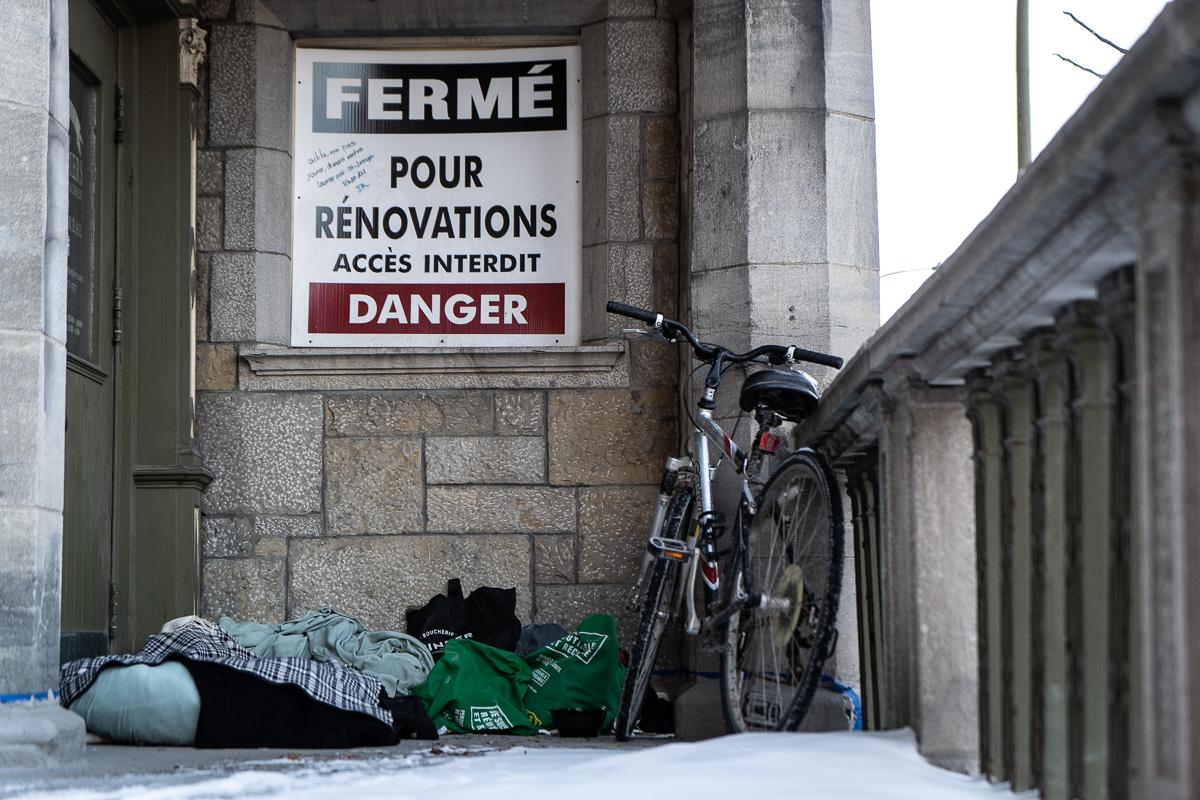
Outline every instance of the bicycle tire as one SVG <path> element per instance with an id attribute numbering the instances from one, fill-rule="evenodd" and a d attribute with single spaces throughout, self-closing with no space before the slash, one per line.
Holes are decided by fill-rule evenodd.
<path id="1" fill-rule="evenodd" d="M 837 610 L 841 588 L 844 553 L 843 516 L 839 489 L 832 470 L 821 454 L 805 449 L 792 454 L 771 474 L 760 495 L 756 514 L 734 556 L 738 560 L 728 590 L 732 594 L 748 572 L 752 591 L 793 600 L 787 611 L 745 607 L 728 621 L 721 649 L 720 675 L 722 704 L 728 731 L 797 730 L 806 715 L 834 641 Z"/>
<path id="2" fill-rule="evenodd" d="M 679 574 L 679 562 L 661 558 L 655 560 L 648 579 L 638 626 L 633 643 L 628 652 L 628 660 L 614 727 L 614 734 L 618 742 L 630 739 L 639 720 L 642 703 L 650 680 L 663 632 L 670 615 L 670 604 L 674 595 L 675 582 Z M 691 519 L 694 490 L 691 485 L 685 484 L 676 489 L 661 533 L 665 538 L 678 539 L 682 526 Z"/>

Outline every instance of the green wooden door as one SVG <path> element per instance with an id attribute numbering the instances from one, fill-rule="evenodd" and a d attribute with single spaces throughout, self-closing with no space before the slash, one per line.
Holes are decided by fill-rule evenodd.
<path id="1" fill-rule="evenodd" d="M 116 274 L 116 190 L 119 96 L 117 88 L 118 40 L 116 29 L 89 0 L 71 0 L 70 13 L 69 240 L 67 302 L 67 350 L 62 612 L 63 659 L 108 652 L 110 629 L 110 588 L 112 572 L 114 407 L 115 390 L 114 293 Z"/>

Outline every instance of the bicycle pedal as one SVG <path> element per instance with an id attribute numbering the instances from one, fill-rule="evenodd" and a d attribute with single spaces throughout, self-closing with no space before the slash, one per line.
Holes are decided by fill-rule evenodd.
<path id="1" fill-rule="evenodd" d="M 685 541 L 654 536 L 649 539 L 648 550 L 652 556 L 676 561 L 680 563 L 686 563 L 691 558 L 691 553 Z"/>

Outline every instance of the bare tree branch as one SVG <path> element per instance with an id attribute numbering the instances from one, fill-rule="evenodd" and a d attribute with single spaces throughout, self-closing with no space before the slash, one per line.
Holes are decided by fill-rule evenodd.
<path id="1" fill-rule="evenodd" d="M 1054 53 L 1054 55 L 1060 58 L 1060 59 L 1073 65 L 1080 69 L 1090 73 L 1102 79 L 1106 76 L 1080 64 L 1058 53 Z"/>
<path id="2" fill-rule="evenodd" d="M 1129 51 L 1125 48 L 1121 47 L 1110 40 L 1102 36 L 1079 19 L 1069 11 L 1062 12 L 1069 17 L 1098 39 L 1108 45 L 1119 51 L 1123 55 Z"/>

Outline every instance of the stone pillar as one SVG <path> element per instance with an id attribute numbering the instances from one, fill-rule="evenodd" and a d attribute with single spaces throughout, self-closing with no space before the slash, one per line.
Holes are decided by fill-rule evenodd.
<path id="1" fill-rule="evenodd" d="M 678 317 L 679 148 L 675 21 L 657 16 L 654 2 L 600 2 L 582 28 L 583 116 L 583 267 L 584 278 L 583 341 L 596 342 L 619 335 L 632 322 L 604 312 L 605 299 L 613 299 Z M 642 343 L 634 348 L 640 360 L 665 357 L 665 347 Z"/>
<path id="2" fill-rule="evenodd" d="M 197 215 L 197 248 L 200 252 L 200 267 L 208 283 L 208 345 L 199 346 L 198 359 L 206 378 L 212 373 L 229 373 L 233 356 L 228 343 L 246 341 L 287 345 L 290 335 L 290 299 L 291 237 L 290 214 L 280 210 L 291 209 L 292 45 L 290 33 L 260 3 L 243 1 L 235 3 L 231 17 L 212 23 L 209 35 L 209 69 L 207 134 L 200 143 Z"/>
<path id="3" fill-rule="evenodd" d="M 0 18 L 0 40 L 15 57 L 3 59 L 4 82 L 0 83 L 0 136 L 6 143 L 0 165 L 0 301 L 0 694 L 43 694 L 57 688 L 60 623 L 66 355 L 68 89 L 67 2 L 63 1 L 13 0 Z M 0 705 L 0 764 L 47 762 L 56 757 L 79 756 L 83 747 L 83 721 L 51 702 Z"/>
<path id="4" fill-rule="evenodd" d="M 880 632 L 882 613 L 879 588 L 879 495 L 878 450 L 873 448 L 845 470 L 847 491 L 850 502 L 847 515 L 853 527 L 853 540 L 847 539 L 847 558 L 854 563 L 855 575 L 843 581 L 843 596 L 839 614 L 853 602 L 858 636 L 859 679 L 857 686 L 862 705 L 862 727 L 866 730 L 882 730 L 880 718 L 883 690 L 881 672 L 882 650 Z M 839 664 L 839 676 L 845 676 Z M 850 629 L 840 623 L 839 628 Z"/>
<path id="5" fill-rule="evenodd" d="M 981 771 L 997 781 L 1008 780 L 1008 763 L 1006 758 L 1005 653 L 1000 645 L 1003 635 L 1003 608 L 1004 604 L 1002 508 L 1006 502 L 1002 493 L 1003 460 L 1002 455 L 1003 423 L 1000 402 L 987 371 L 980 369 L 969 378 L 968 418 L 972 421 L 974 441 L 975 517 L 978 594 L 976 600 L 978 651 L 978 733 Z"/>
<path id="6" fill-rule="evenodd" d="M 878 325 L 878 240 L 869 5 L 866 0 L 699 0 L 694 5 L 691 235 L 692 321 L 704 337 L 736 349 L 784 341 L 849 357 Z"/>
<path id="7" fill-rule="evenodd" d="M 1200 287 L 1197 274 L 1198 182 L 1194 145 L 1189 146 L 1142 195 L 1137 222 L 1139 245 L 1136 281 L 1136 329 L 1139 396 L 1137 400 L 1139 508 L 1141 535 L 1142 687 L 1146 782 L 1144 795 L 1159 800 L 1180 800 L 1200 795 L 1200 634 L 1200 472 L 1194 468 L 1200 457 L 1200 432 L 1195 411 L 1200 405 Z"/>
<path id="8" fill-rule="evenodd" d="M 702 338 L 741 351 L 763 343 L 791 343 L 849 358 L 878 325 L 878 238 L 869 7 L 866 0 L 698 0 L 693 4 L 691 62 L 683 66 L 685 101 L 690 101 L 683 182 L 691 190 L 685 206 L 683 251 L 688 254 L 690 323 Z M 717 415 L 730 430 L 737 413 L 735 387 L 729 387 Z M 736 486 L 717 495 L 718 507 L 736 508 Z M 700 672 L 713 670 L 713 662 L 693 655 L 692 667 Z M 806 367 L 825 386 L 832 377 L 832 370 Z M 700 682 L 693 691 L 715 695 L 715 687 Z M 842 635 L 841 647 L 853 646 L 857 636 Z"/>
<path id="9" fill-rule="evenodd" d="M 1014 791 L 1025 791 L 1032 787 L 1033 757 L 1031 720 L 1034 716 L 1032 682 L 1035 657 L 1031 623 L 1034 603 L 1032 524 L 1033 425 L 1035 413 L 1035 395 L 1020 351 L 1011 351 L 994 364 L 994 393 L 1000 405 L 1002 438 L 1001 517 L 1001 578 L 1005 599 L 1002 606 L 1001 649 L 1010 668 L 1003 687 L 1004 753 L 1007 774 Z"/>
<path id="10" fill-rule="evenodd" d="M 1114 427 L 1113 420 L 1114 384 L 1110 344 L 1097 321 L 1097 304 L 1085 301 L 1071 305 L 1057 316 L 1056 328 L 1065 338 L 1063 348 L 1070 366 L 1073 391 L 1069 413 L 1071 460 L 1068 472 L 1067 565 L 1066 585 L 1068 609 L 1069 752 L 1068 797 L 1103 797 L 1108 788 L 1111 716 L 1117 694 L 1111 676 L 1114 654 L 1110 624 L 1115 533 L 1113 469 L 1129 470 L 1129 465 L 1112 465 Z"/>
<path id="11" fill-rule="evenodd" d="M 1034 718 L 1034 731 L 1041 739 L 1034 752 L 1039 787 L 1047 800 L 1069 797 L 1071 742 L 1071 651 L 1068 640 L 1071 605 L 1068 590 L 1071 553 L 1068 531 L 1071 517 L 1070 504 L 1073 493 L 1070 469 L 1072 462 L 1069 416 L 1071 389 L 1069 366 L 1056 335 L 1046 334 L 1033 338 L 1026 349 L 1038 404 L 1035 426 L 1035 485 L 1040 492 L 1034 513 L 1037 584 L 1042 590 L 1034 612 L 1041 621 L 1030 626 L 1034 635 L 1041 637 L 1040 684 L 1040 718 Z"/>
<path id="12" fill-rule="evenodd" d="M 893 406 L 885 415 L 880 459 L 883 487 L 880 553 L 885 644 L 880 679 L 887 686 L 881 722 L 884 727 L 912 726 L 917 731 L 921 752 L 936 763 L 965 773 L 978 771 L 979 754 L 976 718 L 978 699 L 974 500 L 972 431 L 958 388 L 934 388 L 905 378 L 892 385 Z"/>

